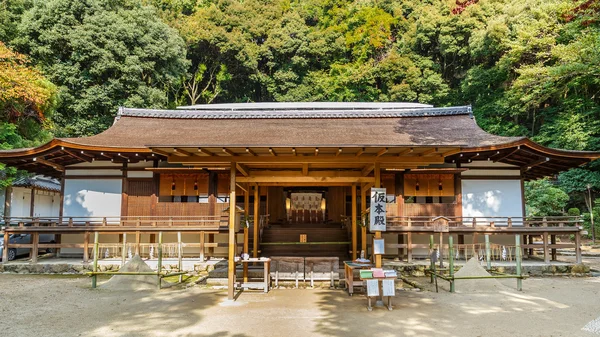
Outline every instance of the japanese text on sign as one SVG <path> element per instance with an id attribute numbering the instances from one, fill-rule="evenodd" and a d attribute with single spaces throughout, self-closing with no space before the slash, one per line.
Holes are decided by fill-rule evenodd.
<path id="1" fill-rule="evenodd" d="M 370 225 L 369 227 L 370 231 L 386 231 L 386 188 L 371 188 L 371 194 L 370 217 Z"/>

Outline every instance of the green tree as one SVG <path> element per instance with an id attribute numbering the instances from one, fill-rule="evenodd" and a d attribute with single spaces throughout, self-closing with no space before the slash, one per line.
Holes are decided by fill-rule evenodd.
<path id="1" fill-rule="evenodd" d="M 564 214 L 564 210 L 570 197 L 563 190 L 553 185 L 548 179 L 539 179 L 541 180 L 531 181 L 525 183 L 525 192 L 526 212 L 528 216 L 549 216 L 562 215 Z"/>
<path id="2" fill-rule="evenodd" d="M 18 28 L 19 35 L 13 42 L 19 49 L 32 57 L 51 81 L 58 86 L 61 99 L 54 119 L 57 125 L 56 134 L 60 136 L 79 136 L 99 133 L 110 125 L 118 106 L 126 106 L 164 108 L 168 105 L 167 93 L 170 87 L 178 84 L 187 67 L 184 42 L 175 31 L 160 20 L 152 7 L 142 6 L 139 2 L 123 0 L 52 0 L 48 1 L 34 1 L 33 7 L 24 13 Z"/>

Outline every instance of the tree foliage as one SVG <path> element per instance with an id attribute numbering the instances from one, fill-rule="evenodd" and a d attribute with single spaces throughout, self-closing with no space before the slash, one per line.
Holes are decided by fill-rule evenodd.
<path id="1" fill-rule="evenodd" d="M 562 215 L 569 199 L 569 195 L 546 179 L 540 179 L 542 180 L 531 181 L 526 183 L 525 195 L 526 205 L 526 212 L 528 216 L 547 216 Z"/>
<path id="2" fill-rule="evenodd" d="M 119 105 L 162 108 L 203 103 L 266 101 L 404 101 L 428 103 L 440 106 L 472 104 L 478 125 L 491 133 L 510 136 L 527 136 L 546 146 L 576 150 L 600 150 L 600 4 L 590 0 L 363 0 L 29 0 L 4 0 L 0 5 L 0 40 L 29 58 L 42 75 L 57 86 L 60 99 L 47 125 L 57 136 L 77 136 L 97 133 L 109 126 Z M 592 163 L 573 173 L 562 175 L 559 181 L 572 196 L 570 206 L 583 207 L 582 193 L 570 188 L 584 180 L 585 176 L 600 171 L 600 163 Z M 14 134 L 22 136 L 24 132 L 17 122 Z"/>
<path id="3" fill-rule="evenodd" d="M 18 26 L 18 35 L 12 42 L 19 50 L 30 55 L 53 83 L 58 86 L 61 100 L 54 119 L 58 126 L 57 135 L 79 136 L 99 133 L 109 126 L 119 105 L 157 108 L 167 106 L 168 88 L 176 84 L 187 68 L 184 43 L 175 30 L 169 27 L 159 19 L 154 9 L 132 1 L 118 0 L 51 0 L 46 1 L 34 1 L 33 6 L 24 13 Z"/>

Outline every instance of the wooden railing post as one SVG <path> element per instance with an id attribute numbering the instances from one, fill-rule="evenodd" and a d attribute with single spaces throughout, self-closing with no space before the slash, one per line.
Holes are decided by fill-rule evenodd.
<path id="1" fill-rule="evenodd" d="M 4 232 L 4 238 L 2 258 L 2 263 L 6 264 L 7 262 L 8 264 L 8 260 L 9 242 L 9 234 L 8 232 Z"/>
<path id="2" fill-rule="evenodd" d="M 413 258 L 412 243 L 412 233 L 410 230 L 410 229 L 412 226 L 412 220 L 409 216 L 407 225 L 409 229 L 409 230 L 407 233 L 407 261 L 408 263 L 412 263 Z"/>
<path id="3" fill-rule="evenodd" d="M 84 243 L 83 254 L 83 261 L 84 263 L 88 263 L 89 259 L 89 233 L 87 230 L 84 234 Z"/>
<path id="4" fill-rule="evenodd" d="M 68 227 L 73 227 L 73 219 L 74 218 L 70 217 L 69 216 Z"/>
<path id="5" fill-rule="evenodd" d="M 200 259 L 201 261 L 205 261 L 205 255 L 204 257 L 205 251 L 205 234 L 202 230 L 200 233 Z"/>
<path id="6" fill-rule="evenodd" d="M 38 247 L 39 243 L 39 232 L 34 232 L 30 234 L 32 244 L 32 248 L 30 252 L 31 259 L 31 263 L 37 263 L 38 255 L 39 251 Z"/>

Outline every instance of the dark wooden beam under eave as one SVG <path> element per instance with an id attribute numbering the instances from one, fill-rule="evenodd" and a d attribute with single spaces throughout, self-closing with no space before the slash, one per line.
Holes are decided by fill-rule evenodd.
<path id="1" fill-rule="evenodd" d="M 493 156 L 489 158 L 493 158 L 493 162 L 498 162 L 513 155 L 521 150 L 520 146 L 516 146 L 518 147 L 507 153 L 503 154 L 501 154 L 497 157 Z"/>
<path id="2" fill-rule="evenodd" d="M 245 165 L 238 163 L 235 164 L 238 171 L 244 176 L 249 176 L 250 172 L 250 170 Z"/>
<path id="3" fill-rule="evenodd" d="M 89 157 L 83 153 L 83 151 L 81 151 L 82 153 L 80 154 L 70 150 L 65 149 L 61 149 L 61 151 L 62 151 L 70 156 L 85 162 L 91 162 L 93 161 L 93 157 Z"/>
<path id="4" fill-rule="evenodd" d="M 33 162 L 34 161 L 44 165 L 49 166 L 60 172 L 64 172 L 65 170 L 64 166 L 48 161 L 43 158 L 33 158 Z"/>

